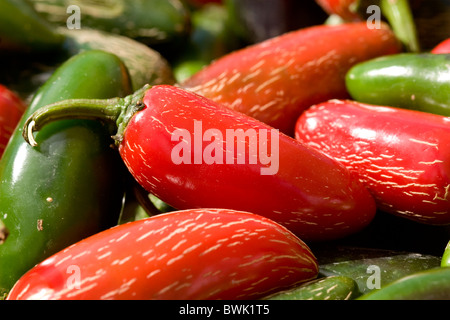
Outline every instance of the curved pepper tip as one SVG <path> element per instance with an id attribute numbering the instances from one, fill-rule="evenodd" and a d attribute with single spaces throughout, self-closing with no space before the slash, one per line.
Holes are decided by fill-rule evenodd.
<path id="1" fill-rule="evenodd" d="M 24 126 L 23 132 L 22 134 L 26 142 L 32 146 L 32 147 L 36 147 L 38 145 L 35 139 L 33 134 L 35 131 L 35 121 L 31 118 L 29 118 L 26 122 Z"/>

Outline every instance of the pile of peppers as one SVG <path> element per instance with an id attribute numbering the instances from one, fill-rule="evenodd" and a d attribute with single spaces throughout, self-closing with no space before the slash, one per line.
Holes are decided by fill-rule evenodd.
<path id="1" fill-rule="evenodd" d="M 447 26 L 450 21 L 450 1 L 378 0 L 156 0 L 128 1 L 2 0 L 0 4 L 0 57 L 5 64 L 0 71 L 0 300 L 261 300 L 262 305 L 272 300 L 450 300 L 450 29 L 435 24 L 437 20 Z"/>

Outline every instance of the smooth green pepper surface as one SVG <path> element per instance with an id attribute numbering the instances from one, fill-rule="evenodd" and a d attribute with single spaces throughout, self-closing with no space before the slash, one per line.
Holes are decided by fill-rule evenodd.
<path id="1" fill-rule="evenodd" d="M 65 99 L 76 98 L 108 98 L 130 94 L 131 85 L 125 65 L 114 55 L 100 51 L 87 51 L 73 57 L 64 63 L 37 92 L 12 137 L 0 162 L 0 216 L 9 231 L 8 239 L 0 247 L 0 296 L 5 294 L 23 273 L 48 256 L 85 237 L 115 224 L 119 216 L 122 204 L 123 187 L 118 177 L 124 169 L 115 150 L 109 147 L 110 135 L 108 128 L 99 122 L 80 120 L 61 121 L 48 126 L 36 136 L 40 143 L 39 148 L 31 148 L 22 137 L 22 127 L 27 117 L 42 106 Z"/>
<path id="2" fill-rule="evenodd" d="M 446 246 L 444 250 L 444 252 L 441 259 L 441 267 L 450 267 L 450 241 L 449 241 Z"/>
<path id="3" fill-rule="evenodd" d="M 349 70 L 346 76 L 346 86 L 353 99 L 365 103 L 411 109 L 443 115 L 450 116 L 450 54 L 432 54 L 426 53 L 422 54 L 405 53 L 381 57 L 358 64 Z"/>

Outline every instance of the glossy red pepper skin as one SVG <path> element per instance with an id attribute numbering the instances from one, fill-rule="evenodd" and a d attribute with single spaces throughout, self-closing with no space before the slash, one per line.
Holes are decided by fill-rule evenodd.
<path id="1" fill-rule="evenodd" d="M 446 54 L 450 53 L 450 38 L 447 39 L 441 42 L 437 45 L 431 50 L 431 53 L 436 54 Z"/>
<path id="2" fill-rule="evenodd" d="M 224 107 L 208 99 L 172 86 L 156 86 L 146 91 L 143 101 L 146 107 L 132 118 L 125 130 L 123 140 L 119 147 L 119 151 L 130 172 L 145 189 L 175 208 L 184 209 L 207 207 L 226 208 L 253 212 L 272 219 L 288 228 L 304 240 L 322 240 L 342 237 L 360 230 L 372 220 L 375 211 L 373 201 L 367 191 L 344 167 L 320 153 L 283 134 L 279 134 L 275 138 L 269 134 L 272 128 L 254 119 Z M 211 142 L 204 142 L 199 152 L 192 145 L 191 164 L 175 164 L 171 154 L 175 147 L 180 144 L 181 138 L 173 139 L 173 132 L 179 128 L 185 129 L 192 135 L 191 144 L 197 139 L 194 120 L 201 120 L 202 134 L 208 130 L 219 130 L 223 138 L 216 138 L 220 145 L 224 145 L 228 130 L 247 130 L 251 128 L 257 132 L 260 142 L 266 135 L 269 146 L 276 142 L 279 146 L 274 155 L 272 165 L 277 161 L 278 171 L 263 175 L 261 169 L 270 167 L 258 161 L 254 164 L 239 164 L 235 158 L 232 163 L 226 161 L 227 149 L 221 150 L 223 163 L 202 164 L 194 164 L 195 158 L 204 155 Z M 250 142 L 246 139 L 245 154 L 250 155 Z M 260 155 L 265 151 L 259 148 Z"/>
<path id="3" fill-rule="evenodd" d="M 89 237 L 48 258 L 25 274 L 15 285 L 8 296 L 9 300 L 41 299 L 126 300 L 156 299 L 160 300 L 249 299 L 258 299 L 269 293 L 316 278 L 318 271 L 317 261 L 307 245 L 286 229 L 270 220 L 254 214 L 222 209 L 201 209 L 170 212 L 118 226 Z"/>
<path id="4" fill-rule="evenodd" d="M 378 208 L 384 211 L 426 224 L 442 225 L 450 223 L 450 118 L 423 112 L 382 106 L 374 106 L 351 101 L 334 100 L 313 106 L 299 118 L 296 127 L 296 139 L 323 152 L 344 165 L 364 183 L 375 198 Z"/>
<path id="5" fill-rule="evenodd" d="M 24 102 L 13 92 L 3 85 L 0 84 L 0 158 L 14 130 L 21 118 L 26 107 Z"/>
<path id="6" fill-rule="evenodd" d="M 307 108 L 313 104 L 322 102 L 332 98 L 348 98 L 344 80 L 346 72 L 355 64 L 376 57 L 399 52 L 400 46 L 391 30 L 384 24 L 378 29 L 369 29 L 365 22 L 344 24 L 336 26 L 322 25 L 302 29 L 285 34 L 225 55 L 204 68 L 183 82 L 181 86 L 222 104 L 232 109 L 246 114 L 274 127 L 293 137 L 296 118 Z"/>

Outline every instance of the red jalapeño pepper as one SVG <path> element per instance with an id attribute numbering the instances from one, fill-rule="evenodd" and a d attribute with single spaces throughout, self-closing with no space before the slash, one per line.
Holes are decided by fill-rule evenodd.
<path id="1" fill-rule="evenodd" d="M 306 244 L 286 229 L 273 221 L 251 213 L 222 209 L 199 209 L 167 213 L 125 224 L 106 230 L 85 239 L 50 257 L 32 269 L 18 280 L 8 296 L 8 300 L 43 299 L 53 300 L 80 299 L 84 300 L 155 299 L 161 300 L 258 299 L 270 293 L 316 278 L 318 271 L 318 265 L 315 257 Z"/>
<path id="2" fill-rule="evenodd" d="M 375 204 L 367 190 L 338 162 L 255 119 L 225 107 L 199 95 L 173 86 L 161 85 L 149 88 L 145 87 L 125 99 L 101 100 L 68 100 L 42 108 L 29 118 L 24 128 L 24 137 L 34 146 L 39 142 L 39 131 L 35 139 L 33 134 L 48 122 L 71 117 L 98 118 L 117 122 L 118 132 L 115 137 L 121 157 L 131 173 L 142 187 L 176 209 L 207 208 L 225 208 L 253 212 L 277 221 L 305 240 L 322 240 L 342 237 L 360 230 L 372 220 L 375 212 Z"/>
<path id="3" fill-rule="evenodd" d="M 216 60 L 183 82 L 181 86 L 222 104 L 231 109 L 244 113 L 272 126 L 293 137 L 296 118 L 309 106 L 334 98 L 348 98 L 344 79 L 346 72 L 355 64 L 376 57 L 399 52 L 399 44 L 391 30 L 384 24 L 378 29 L 369 29 L 365 23 L 349 23 L 336 26 L 322 25 L 302 29 L 279 36 L 228 54 Z"/>
<path id="4" fill-rule="evenodd" d="M 450 223 L 450 118 L 425 112 L 381 106 L 368 105 L 352 101 L 333 100 L 313 106 L 299 118 L 296 128 L 296 139 L 327 154 L 344 165 L 362 181 L 373 195 L 379 208 L 384 211 L 426 224 L 442 225 Z"/>
<path id="5" fill-rule="evenodd" d="M 23 101 L 13 92 L 3 85 L 0 84 L 0 158 L 14 130 L 21 118 L 24 111 L 26 107 Z"/>

